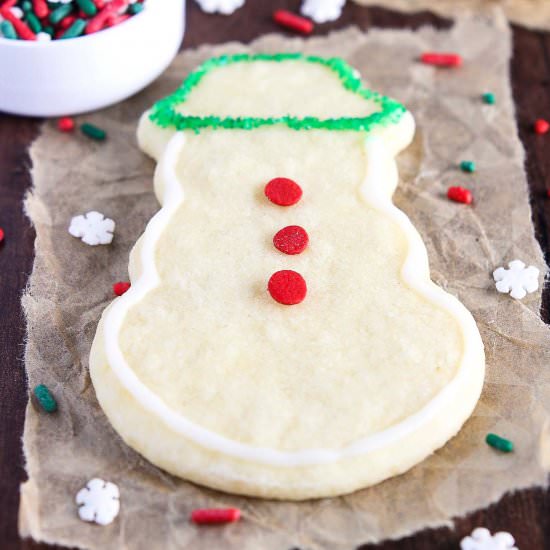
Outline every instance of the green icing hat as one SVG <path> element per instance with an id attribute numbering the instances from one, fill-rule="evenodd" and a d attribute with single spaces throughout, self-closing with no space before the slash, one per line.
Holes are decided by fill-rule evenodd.
<path id="1" fill-rule="evenodd" d="M 356 71 L 342 59 L 307 56 L 297 53 L 281 53 L 277 54 L 243 54 L 227 55 L 209 59 L 196 69 L 173 94 L 157 102 L 153 107 L 149 116 L 151 121 L 163 128 L 181 130 L 193 130 L 197 132 L 203 129 L 239 129 L 250 130 L 266 126 L 282 125 L 295 130 L 341 130 L 367 132 L 376 127 L 397 124 L 406 111 L 405 107 L 396 101 L 364 87 Z M 300 117 L 293 116 L 267 117 L 237 117 L 208 115 L 204 116 L 188 115 L 178 112 L 177 108 L 186 102 L 195 89 L 206 75 L 220 68 L 239 63 L 274 62 L 296 61 L 321 65 L 332 71 L 339 79 L 343 88 L 370 102 L 379 106 L 380 110 L 362 117 L 317 118 L 312 116 Z"/>

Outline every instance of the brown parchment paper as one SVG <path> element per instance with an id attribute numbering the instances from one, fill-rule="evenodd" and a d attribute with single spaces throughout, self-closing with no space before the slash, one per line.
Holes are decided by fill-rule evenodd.
<path id="1" fill-rule="evenodd" d="M 506 491 L 545 483 L 549 457 L 547 425 L 550 412 L 550 333 L 539 317 L 540 291 L 520 303 L 493 290 L 492 269 L 517 257 L 544 270 L 542 255 L 533 235 L 521 144 L 517 138 L 508 73 L 510 35 L 504 16 L 460 20 L 452 30 L 374 31 L 364 35 L 354 28 L 306 41 L 271 35 L 246 46 L 235 43 L 183 52 L 158 82 L 134 98 L 88 118 L 109 131 L 109 141 L 98 145 L 82 137 L 60 134 L 50 122 L 32 148 L 34 189 L 26 205 L 37 231 L 36 261 L 24 304 L 28 320 L 26 362 L 30 386 L 47 383 L 59 401 L 59 412 L 48 416 L 29 404 L 23 438 L 29 479 L 22 487 L 20 518 L 21 531 L 40 540 L 97 549 L 237 549 L 241 550 L 350 549 L 361 543 L 402 536 L 423 527 L 451 524 L 451 518 L 495 501 Z M 488 370 L 482 400 L 463 430 L 439 452 L 402 476 L 346 497 L 297 503 L 265 501 L 221 494 L 174 478 L 152 466 L 121 441 L 98 406 L 87 370 L 89 349 L 99 315 L 112 298 L 111 283 L 127 279 L 128 252 L 158 207 L 152 191 L 153 163 L 138 150 L 134 135 L 139 114 L 156 99 L 173 90 L 190 69 L 209 56 L 240 51 L 272 52 L 297 50 L 329 56 L 341 55 L 359 69 L 370 86 L 405 102 L 417 118 L 418 128 L 414 144 L 398 159 L 402 178 L 395 201 L 410 217 L 427 242 L 434 280 L 461 299 L 476 317 L 486 346 Z M 115 523 L 103 528 L 78 520 L 74 494 L 94 475 L 118 483 L 121 491 L 121 512 Z M 91 248 L 68 235 L 67 228 L 71 216 L 95 208 L 118 222 L 113 245 Z M 187 522 L 191 509 L 204 506 L 238 506 L 245 517 L 240 523 L 222 528 L 198 529 Z M 441 72 L 413 61 L 425 49 L 454 49 L 458 43 L 466 60 L 463 69 Z M 447 201 L 444 193 L 450 183 L 472 187 L 477 202 L 472 208 Z M 488 430 L 512 438 L 518 450 L 502 456 L 483 442 Z M 456 169 L 461 159 L 475 159 L 479 170 L 470 176 Z M 483 105 L 478 96 L 484 90 L 494 90 L 498 99 L 496 106 Z"/>
<path id="2" fill-rule="evenodd" d="M 359 4 L 366 5 L 376 5 L 391 9 L 409 12 L 428 10 L 445 17 L 454 17 L 463 15 L 467 12 L 485 12 L 499 6 L 505 13 L 511 22 L 531 28 L 550 30 L 550 2 L 546 0 L 352 0 Z"/>

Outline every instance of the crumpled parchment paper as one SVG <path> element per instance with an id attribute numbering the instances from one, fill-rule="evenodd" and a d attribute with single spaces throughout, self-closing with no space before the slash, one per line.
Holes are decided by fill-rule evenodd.
<path id="1" fill-rule="evenodd" d="M 59 412 L 47 416 L 31 401 L 27 409 L 24 444 L 29 480 L 21 487 L 20 532 L 43 541 L 96 549 L 237 549 L 241 550 L 350 549 L 362 543 L 403 536 L 421 528 L 451 523 L 451 518 L 492 503 L 507 491 L 545 483 L 550 457 L 548 426 L 550 411 L 550 333 L 539 317 L 540 291 L 519 302 L 495 291 L 491 273 L 496 267 L 517 257 L 544 270 L 543 257 L 533 234 L 521 143 L 517 137 L 508 71 L 510 35 L 505 16 L 498 14 L 459 20 L 451 30 L 372 31 L 365 35 L 354 28 L 306 41 L 269 35 L 248 46 L 235 43 L 183 52 L 155 84 L 128 101 L 85 118 L 109 131 L 108 141 L 99 145 L 81 136 L 60 134 L 50 122 L 32 148 L 34 188 L 25 205 L 37 231 L 36 259 L 30 285 L 23 299 L 28 321 L 26 364 L 30 386 L 47 383 L 59 401 Z M 487 373 L 483 396 L 471 420 L 445 447 L 406 474 L 348 496 L 300 503 L 265 501 L 222 494 L 169 476 L 144 460 L 120 440 L 98 406 L 87 370 L 89 348 L 100 314 L 112 298 L 111 284 L 127 278 L 128 253 L 158 206 L 152 191 L 153 162 L 140 152 L 134 139 L 138 117 L 153 101 L 173 90 L 192 68 L 209 56 L 242 51 L 295 51 L 343 57 L 360 70 L 369 85 L 406 103 L 419 124 L 414 143 L 399 158 L 401 181 L 394 201 L 409 215 L 427 243 L 434 281 L 460 298 L 474 314 L 486 345 Z M 80 522 L 73 496 L 93 476 L 118 483 L 121 493 L 121 513 L 114 523 L 104 528 Z M 67 233 L 70 217 L 95 208 L 117 222 L 116 236 L 111 246 L 89 247 Z M 199 529 L 188 522 L 190 510 L 205 506 L 237 506 L 243 510 L 242 522 L 221 528 Z M 462 69 L 440 70 L 416 62 L 419 53 L 428 49 L 459 49 L 466 60 Z M 483 438 L 490 430 L 514 440 L 516 452 L 503 455 L 486 445 Z M 452 184 L 472 188 L 476 203 L 470 207 L 447 201 L 445 191 Z M 475 174 L 463 174 L 456 165 L 465 158 L 477 162 Z M 497 95 L 496 106 L 483 105 L 479 95 L 489 89 Z"/>
<path id="2" fill-rule="evenodd" d="M 428 10 L 445 17 L 455 17 L 475 12 L 482 13 L 500 6 L 511 22 L 530 28 L 546 30 L 550 30 L 550 2 L 546 0 L 352 0 L 358 4 L 380 6 L 389 9 L 412 12 Z"/>

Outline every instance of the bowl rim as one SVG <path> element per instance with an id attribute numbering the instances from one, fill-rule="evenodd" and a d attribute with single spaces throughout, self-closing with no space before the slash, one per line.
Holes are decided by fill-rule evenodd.
<path id="1" fill-rule="evenodd" d="M 66 40 L 35 41 L 31 40 L 18 40 L 6 39 L 0 35 L 0 48 L 5 46 L 9 48 L 67 48 L 77 40 L 80 44 L 85 40 L 90 43 L 94 41 L 101 40 L 106 34 L 111 35 L 115 32 L 121 32 L 120 26 L 129 29 L 129 25 L 136 26 L 143 18 L 147 16 L 148 11 L 152 9 L 150 6 L 160 6 L 162 0 L 143 0 L 147 5 L 144 10 L 134 15 L 127 20 L 118 25 L 90 34 L 86 34 Z M 175 0 L 175 3 L 180 3 L 184 4 L 186 0 Z"/>

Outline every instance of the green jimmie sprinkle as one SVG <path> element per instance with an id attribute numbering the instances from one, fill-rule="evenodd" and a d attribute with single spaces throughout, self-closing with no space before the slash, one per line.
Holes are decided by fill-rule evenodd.
<path id="1" fill-rule="evenodd" d="M 104 141 L 107 135 L 105 131 L 102 129 L 89 123 L 83 123 L 80 128 L 82 133 L 87 136 L 97 141 Z"/>
<path id="2" fill-rule="evenodd" d="M 3 37 L 7 39 L 11 39 L 14 40 L 18 39 L 18 36 L 16 31 L 12 23 L 6 20 L 5 20 L 0 23 L 0 32 Z"/>
<path id="3" fill-rule="evenodd" d="M 84 19 L 76 19 L 68 29 L 61 35 L 60 39 L 68 39 L 77 37 L 83 34 L 87 23 Z"/>
<path id="4" fill-rule="evenodd" d="M 501 437 L 493 433 L 489 433 L 486 437 L 486 443 L 492 447 L 506 453 L 512 452 L 514 449 L 513 443 L 509 440 Z"/>
<path id="5" fill-rule="evenodd" d="M 37 385 L 34 389 L 34 394 L 37 400 L 40 405 L 46 412 L 51 413 L 55 412 L 57 409 L 57 403 L 50 391 L 45 385 L 41 384 L 42 385 Z"/>
<path id="6" fill-rule="evenodd" d="M 92 0 L 76 0 L 76 3 L 79 7 L 86 15 L 91 16 L 95 15 L 97 12 L 97 8 Z"/>

